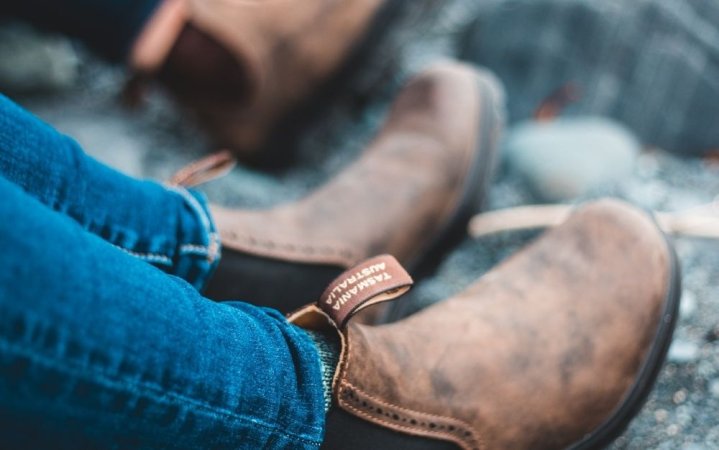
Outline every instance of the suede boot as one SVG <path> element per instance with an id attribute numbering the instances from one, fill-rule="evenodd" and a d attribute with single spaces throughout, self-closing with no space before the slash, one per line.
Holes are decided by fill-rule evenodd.
<path id="1" fill-rule="evenodd" d="M 390 325 L 372 326 L 355 323 L 354 316 L 364 308 L 399 296 L 409 288 L 412 280 L 390 256 L 373 259 L 338 277 L 316 303 L 288 316 L 293 323 L 310 330 L 335 330 L 341 341 L 340 361 L 333 382 L 334 405 L 328 417 L 325 444 L 327 449 L 521 449 L 532 450 L 601 448 L 618 436 L 641 407 L 662 365 L 672 335 L 681 291 L 678 264 L 669 243 L 651 218 L 642 211 L 616 201 L 601 201 L 579 208 L 568 220 L 495 268 L 462 293 Z"/>
<path id="2" fill-rule="evenodd" d="M 141 77 L 159 77 L 178 99 L 190 108 L 220 146 L 230 148 L 243 160 L 269 159 L 260 150 L 269 146 L 269 139 L 273 137 L 275 147 L 286 142 L 286 138 L 303 119 L 340 85 L 361 63 L 397 14 L 403 0 L 237 0 L 164 0 L 136 42 L 130 61 L 131 68 Z M 288 155 L 274 155 L 276 160 L 287 159 Z"/>
<path id="3" fill-rule="evenodd" d="M 348 268 L 376 254 L 391 253 L 415 275 L 428 271 L 453 242 L 464 235 L 467 221 L 473 212 L 481 208 L 494 170 L 497 142 L 501 128 L 503 106 L 501 89 L 492 76 L 465 65 L 447 62 L 433 66 L 410 81 L 398 96 L 381 131 L 362 156 L 328 183 L 300 201 L 267 210 L 241 210 L 213 207 L 212 213 L 220 233 L 223 246 L 222 261 L 207 290 L 207 296 L 218 300 L 245 299 L 288 312 L 316 299 L 331 280 Z"/>

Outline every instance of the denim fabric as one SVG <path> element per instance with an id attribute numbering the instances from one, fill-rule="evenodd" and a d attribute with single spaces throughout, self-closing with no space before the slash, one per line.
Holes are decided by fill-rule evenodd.
<path id="1" fill-rule="evenodd" d="M 308 334 L 287 322 L 278 312 L 241 303 L 217 304 L 202 297 L 194 286 L 171 272 L 199 280 L 195 272 L 208 273 L 192 258 L 198 253 L 206 260 L 204 252 L 180 251 L 198 238 L 210 236 L 212 228 L 201 197 L 188 191 L 167 189 L 156 183 L 138 181 L 122 175 L 85 156 L 74 141 L 59 134 L 7 100 L 0 97 L 0 369 L 0 447 L 5 448 L 247 448 L 318 448 L 323 433 L 324 415 L 322 376 L 318 352 Z M 147 257 L 152 251 L 172 261 Z"/>
<path id="2" fill-rule="evenodd" d="M 108 59 L 119 61 L 125 59 L 135 39 L 150 16 L 159 4 L 158 0 L 4 0 L 0 4 L 0 17 L 6 16 L 25 20 L 38 27 L 75 37 Z"/>
<path id="3" fill-rule="evenodd" d="M 72 217 L 84 228 L 130 254 L 153 264 L 171 274 L 180 276 L 201 290 L 219 260 L 220 247 L 219 239 L 202 194 L 180 188 L 165 187 L 155 182 L 135 180 L 108 167 L 87 156 L 75 141 L 59 133 L 0 94 L 0 174 L 52 209 Z"/>

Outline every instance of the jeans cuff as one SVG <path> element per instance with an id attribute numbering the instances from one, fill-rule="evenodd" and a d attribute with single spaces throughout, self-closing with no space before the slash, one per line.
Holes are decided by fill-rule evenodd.
<path id="1" fill-rule="evenodd" d="M 201 291 L 213 273 L 220 260 L 221 254 L 221 241 L 208 207 L 208 202 L 204 194 L 198 191 L 175 186 L 167 186 L 169 190 L 181 196 L 183 200 L 183 208 L 179 222 L 178 239 L 178 246 L 174 263 L 174 274 L 184 279 Z"/>

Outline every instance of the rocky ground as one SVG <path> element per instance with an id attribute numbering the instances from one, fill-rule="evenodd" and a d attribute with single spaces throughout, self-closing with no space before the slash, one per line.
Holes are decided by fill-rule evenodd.
<path id="1" fill-rule="evenodd" d="M 262 207 L 296 199 L 308 192 L 353 160 L 366 144 L 381 121 L 392 93 L 406 76 L 436 57 L 451 56 L 456 48 L 454 40 L 466 19 L 467 10 L 456 6 L 430 19 L 419 13 L 405 19 L 404 28 L 386 43 L 375 66 L 357 79 L 352 89 L 301 137 L 296 165 L 281 172 L 263 172 L 239 166 L 232 174 L 203 188 L 213 201 L 237 206 Z M 13 98 L 64 132 L 73 136 L 94 156 L 123 171 L 136 176 L 164 179 L 188 162 L 203 155 L 208 145 L 201 132 L 161 93 L 152 93 L 142 109 L 130 111 L 118 105 L 117 99 L 124 76 L 123 69 L 106 65 L 80 49 L 69 51 L 64 46 L 56 51 L 76 60 L 66 60 L 62 77 L 49 84 L 46 93 L 24 86 Z M 615 449 L 665 449 L 706 450 L 719 448 L 719 264 L 719 241 L 678 237 L 674 240 L 684 272 L 681 316 L 666 366 L 650 399 L 623 436 L 611 446 Z M 719 194 L 719 165 L 696 159 L 685 159 L 657 150 L 642 150 L 628 175 L 615 183 L 586 191 L 575 203 L 605 195 L 613 195 L 654 210 L 679 211 L 710 202 Z M 434 276 L 420 282 L 404 305 L 406 314 L 455 293 L 534 237 L 538 231 L 495 235 L 475 240 L 468 237 L 448 253 Z M 537 202 L 537 192 L 505 165 L 501 169 L 489 197 L 489 210 Z M 14 52 L 29 44 L 22 38 L 15 42 Z M 0 66 L 11 60 L 4 54 Z M 406 26 L 424 23 L 432 26 Z"/>

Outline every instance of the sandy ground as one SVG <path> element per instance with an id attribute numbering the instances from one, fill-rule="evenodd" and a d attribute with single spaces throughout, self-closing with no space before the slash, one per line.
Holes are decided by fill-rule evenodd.
<path id="1" fill-rule="evenodd" d="M 669 359 L 647 404 L 622 437 L 613 444 L 613 449 L 719 449 L 719 268 L 719 241 L 679 238 L 674 241 L 681 261 L 684 275 L 683 301 L 680 320 Z M 225 178 L 202 187 L 212 201 L 234 206 L 262 207 L 296 199 L 310 191 L 354 159 L 370 139 L 384 115 L 392 93 L 407 75 L 436 57 L 451 54 L 451 32 L 461 21 L 462 10 L 449 8 L 444 17 L 434 18 L 433 27 L 425 29 L 423 37 L 397 54 L 389 43 L 381 67 L 375 69 L 372 76 L 361 77 L 354 88 L 301 138 L 297 165 L 280 173 L 258 172 L 241 166 Z M 151 94 L 144 108 L 133 112 L 123 109 L 116 101 L 124 74 L 121 68 L 107 66 L 81 51 L 80 75 L 70 88 L 51 94 L 18 95 L 15 99 L 61 130 L 76 138 L 93 155 L 128 174 L 164 180 L 185 164 L 204 154 L 207 144 L 201 133 L 160 92 Z M 712 201 L 719 192 L 719 165 L 712 166 L 695 159 L 682 159 L 654 149 L 641 155 L 633 175 L 614 186 L 576 201 L 582 201 L 608 194 L 629 200 L 644 207 L 670 211 L 681 210 Z M 442 299 L 456 292 L 535 236 L 536 232 L 499 235 L 476 240 L 468 238 L 448 253 L 434 277 L 421 281 L 406 302 L 406 311 L 412 311 Z M 490 193 L 489 208 L 495 209 L 533 202 L 531 194 L 522 183 L 501 171 Z M 396 40 L 408 41 L 407 33 Z"/>

